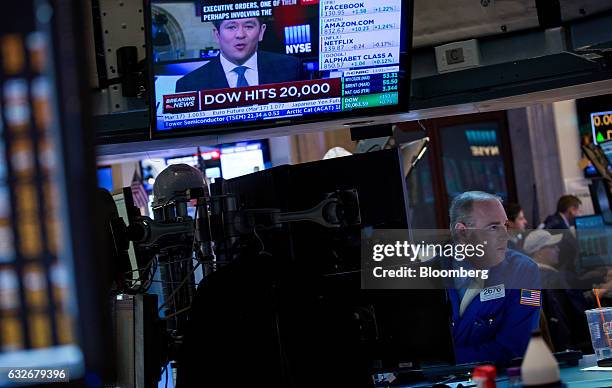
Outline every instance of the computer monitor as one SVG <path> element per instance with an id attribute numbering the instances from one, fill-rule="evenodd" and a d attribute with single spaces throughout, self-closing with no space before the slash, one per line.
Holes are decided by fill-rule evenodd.
<path id="1" fill-rule="evenodd" d="M 141 162 L 145 182 L 145 186 L 151 194 L 153 185 L 148 182 L 151 178 L 153 183 L 157 176 L 166 166 L 174 164 L 186 164 L 200 169 L 203 166 L 206 177 L 212 182 L 219 178 L 230 179 L 250 173 L 264 170 L 271 167 L 270 147 L 268 140 L 257 140 L 223 144 L 210 148 L 201 149 L 201 160 L 199 160 L 197 153 L 186 155 L 175 156 L 170 158 L 153 160 L 145 160 Z"/>
<path id="2" fill-rule="evenodd" d="M 227 145 L 221 147 L 221 174 L 224 179 L 230 179 L 266 169 L 266 162 L 264 154 L 264 148 L 260 142 L 246 142 Z"/>
<path id="3" fill-rule="evenodd" d="M 579 266 L 582 270 L 587 269 L 600 268 L 612 264 L 612 260 L 609 253 L 612 252 L 612 227 L 604 223 L 604 218 L 600 215 L 576 217 L 575 221 L 576 231 L 576 236 L 578 241 L 579 255 Z"/>
<path id="4" fill-rule="evenodd" d="M 598 144 L 606 156 L 609 162 L 612 161 L 612 140 L 606 140 L 608 141 L 599 142 Z"/>
<path id="5" fill-rule="evenodd" d="M 223 193 L 237 195 L 240 209 L 278 208 L 282 212 L 295 212 L 312 208 L 335 191 L 357 190 L 362 224 L 335 229 L 304 221 L 287 224 L 281 229 L 258 227 L 252 237 L 244 239 L 252 254 L 226 266 L 200 285 L 192 310 L 193 330 L 186 334 L 178 372 L 189 381 L 205 381 L 220 384 L 233 367 L 232 363 L 244 358 L 251 360 L 246 368 L 256 376 L 267 374 L 269 387 L 288 386 L 290 380 L 298 387 L 319 386 L 365 386 L 375 371 L 399 370 L 400 363 L 417 368 L 425 364 L 454 363 L 454 350 L 450 327 L 451 308 L 445 290 L 366 290 L 361 288 L 361 233 L 369 228 L 407 229 L 409 224 L 404 170 L 399 150 L 395 149 L 290 166 L 282 166 L 224 181 Z M 213 366 L 214 375 L 203 375 L 197 371 L 202 363 Z M 215 327 L 215 337 L 206 334 Z"/>
<path id="6" fill-rule="evenodd" d="M 93 148 L 93 129 L 86 124 L 86 112 L 82 107 L 83 96 L 89 89 L 85 80 L 84 60 L 78 56 L 83 53 L 82 30 L 79 26 L 84 11 L 79 1 L 22 0 L 11 4 L 4 12 L 0 32 L 0 197 L 0 367 L 55 369 L 51 376 L 28 376 L 19 383 L 67 382 L 100 381 L 112 356 L 105 336 L 109 321 L 103 311 L 107 295 L 104 290 L 105 266 L 102 249 L 95 249 L 95 235 L 91 220 L 96 218 L 95 192 L 96 188 L 95 158 Z M 0 378 L 0 386 L 15 384 L 16 380 L 9 381 L 4 368 Z"/>
<path id="7" fill-rule="evenodd" d="M 583 216 L 575 218 L 576 230 L 580 231 L 588 229 L 597 229 L 605 227 L 605 225 L 601 216 L 602 215 L 592 215 L 590 216 Z"/>

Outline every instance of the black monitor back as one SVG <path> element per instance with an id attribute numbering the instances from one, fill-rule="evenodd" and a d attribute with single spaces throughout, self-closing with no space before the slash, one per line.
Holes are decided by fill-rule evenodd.
<path id="1" fill-rule="evenodd" d="M 400 363 L 455 363 L 450 326 L 450 307 L 445 290 L 361 290 L 361 234 L 364 228 L 406 229 L 408 234 L 409 222 L 405 180 L 400 153 L 395 149 L 289 166 L 282 166 L 226 181 L 223 192 L 237 195 L 242 208 L 278 208 L 283 212 L 292 212 L 311 208 L 335 191 L 355 189 L 358 193 L 362 225 L 340 229 L 327 228 L 312 222 L 299 222 L 286 225 L 280 230 L 258 233 L 265 251 L 275 258 L 280 274 L 278 308 L 287 328 L 282 335 L 289 353 L 289 361 L 297 377 L 307 374 L 304 368 L 312 365 L 308 349 L 319 347 L 317 368 L 310 372 L 328 376 L 335 368 L 339 375 L 351 369 L 355 375 L 367 375 L 379 369 L 397 369 Z M 253 265 L 253 273 L 271 273 L 263 266 Z"/>
<path id="2" fill-rule="evenodd" d="M 361 216 L 361 225 L 340 230 L 333 230 L 311 222 L 292 223 L 283 229 L 285 239 L 271 238 L 266 242 L 266 250 L 274 254 L 279 254 L 310 267 L 317 265 L 318 269 L 326 273 L 341 272 L 360 269 L 360 247 L 361 231 L 366 228 L 393 229 L 409 229 L 408 207 L 404 174 L 399 152 L 395 149 L 378 152 L 362 154 L 295 165 L 284 165 L 224 182 L 224 192 L 237 195 L 239 206 L 243 208 L 278 208 L 283 212 L 294 212 L 311 208 L 326 198 L 330 192 L 357 189 Z"/>

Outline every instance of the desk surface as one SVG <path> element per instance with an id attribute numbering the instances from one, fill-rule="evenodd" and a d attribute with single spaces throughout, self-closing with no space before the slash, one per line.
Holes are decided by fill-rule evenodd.
<path id="1" fill-rule="evenodd" d="M 585 355 L 577 367 L 567 367 L 560 370 L 562 380 L 567 388 L 605 388 L 612 387 L 612 372 L 581 371 L 582 368 L 590 367 L 596 365 L 595 355 Z M 464 382 L 446 383 L 450 388 L 463 387 L 475 387 L 475 385 Z M 497 388 L 508 388 L 508 381 L 505 376 L 497 380 Z M 428 385 L 419 384 L 406 387 L 423 387 Z"/>
<path id="2" fill-rule="evenodd" d="M 578 366 L 563 368 L 560 371 L 562 382 L 569 388 L 597 388 L 612 387 L 612 372 L 581 371 L 582 368 L 591 367 L 596 365 L 596 360 L 595 355 L 585 355 Z M 497 384 L 498 388 L 507 388 L 507 380 L 504 381 Z"/>

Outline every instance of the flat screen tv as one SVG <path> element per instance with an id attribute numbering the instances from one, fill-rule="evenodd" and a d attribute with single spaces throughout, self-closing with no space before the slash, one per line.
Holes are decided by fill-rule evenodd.
<path id="1" fill-rule="evenodd" d="M 327 120 L 366 118 L 408 111 L 410 76 L 409 66 L 412 26 L 412 0 L 352 0 L 263 0 L 259 1 L 237 0 L 146 0 L 147 40 L 151 79 L 151 134 L 153 138 L 220 133 L 225 131 L 248 130 L 312 123 Z"/>

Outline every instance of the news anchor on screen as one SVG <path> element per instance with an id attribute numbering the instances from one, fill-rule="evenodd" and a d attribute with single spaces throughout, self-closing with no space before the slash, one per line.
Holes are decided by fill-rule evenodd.
<path id="1" fill-rule="evenodd" d="M 284 82 L 299 81 L 301 77 L 301 64 L 299 59 L 291 56 L 258 50 L 259 44 L 263 39 L 266 28 L 266 24 L 256 17 L 250 18 L 214 21 L 213 35 L 219 44 L 220 54 L 205 65 L 187 74 L 176 82 L 176 92 L 186 92 L 203 90 L 242 87 Z"/>

